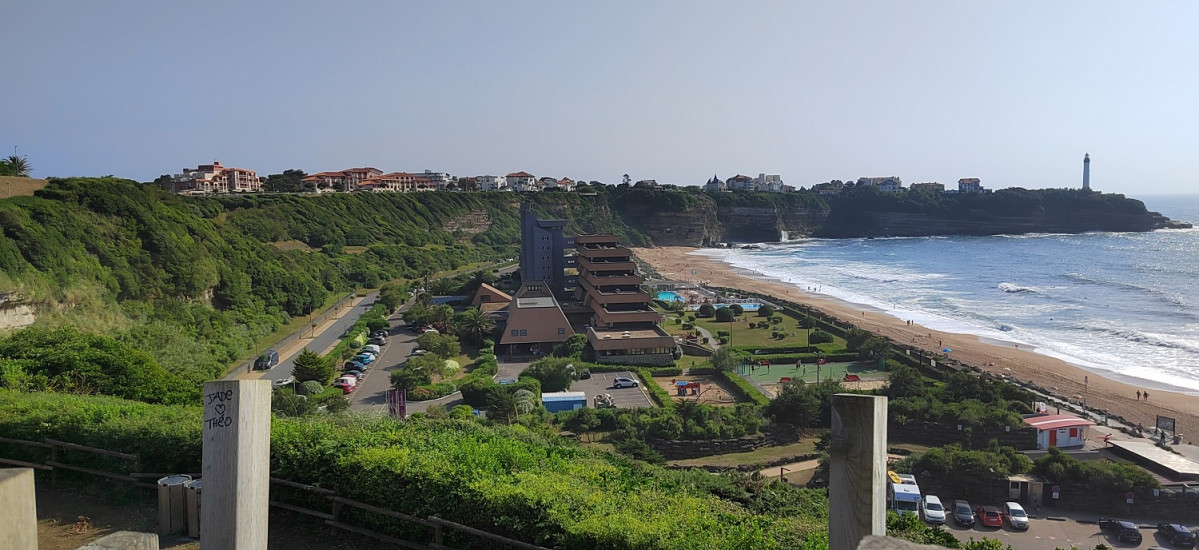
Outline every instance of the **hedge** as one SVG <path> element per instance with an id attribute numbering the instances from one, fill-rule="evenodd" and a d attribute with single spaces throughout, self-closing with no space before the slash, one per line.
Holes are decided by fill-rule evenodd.
<path id="1" fill-rule="evenodd" d="M 734 481 L 700 471 L 672 471 L 584 447 L 562 437 L 539 435 L 522 426 L 485 426 L 473 420 L 420 420 L 400 423 L 387 419 L 323 417 L 274 419 L 271 428 L 271 474 L 282 479 L 336 489 L 342 496 L 418 517 L 436 514 L 448 520 L 544 546 L 567 550 L 603 548 L 612 550 L 718 548 L 777 550 L 799 547 L 806 538 L 827 530 L 827 502 L 821 493 L 781 486 L 771 489 L 769 497 L 788 503 L 786 512 L 764 503 L 722 499 L 715 495 L 734 494 Z M 47 438 L 138 454 L 144 471 L 200 472 L 202 409 L 198 407 L 165 407 L 110 398 L 47 394 L 20 394 L 0 389 L 0 432 L 7 437 L 38 441 Z M 360 514 L 362 527 L 400 536 L 426 536 L 428 529 L 375 514 Z M 122 472 L 102 461 L 114 459 L 80 453 L 71 463 Z M 0 455 L 20 459 L 19 452 L 46 452 L 0 443 Z"/>
<path id="2" fill-rule="evenodd" d="M 765 406 L 771 401 L 759 390 L 751 384 L 744 378 L 731 371 L 717 372 L 716 376 L 723 379 L 733 385 L 740 394 L 742 398 L 750 400 L 759 405 Z"/>
<path id="3" fill-rule="evenodd" d="M 642 380 L 642 384 L 649 394 L 659 407 L 666 408 L 670 408 L 674 407 L 674 402 L 669 393 L 652 380 L 654 375 L 650 368 L 641 367 L 634 370 Z"/>
<path id="4" fill-rule="evenodd" d="M 432 384 L 420 386 L 408 390 L 407 395 L 408 399 L 414 401 L 423 401 L 441 398 L 451 394 L 457 391 L 457 384 L 451 380 L 446 380 Z"/>

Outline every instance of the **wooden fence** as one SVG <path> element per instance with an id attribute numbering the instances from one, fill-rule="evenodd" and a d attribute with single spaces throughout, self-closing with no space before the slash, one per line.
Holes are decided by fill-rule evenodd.
<path id="1" fill-rule="evenodd" d="M 447 532 L 456 532 L 501 544 L 506 547 L 528 550 L 550 550 L 543 547 L 453 522 L 434 515 L 424 518 L 413 516 L 342 497 L 333 490 L 277 478 L 270 477 L 272 484 L 317 495 L 330 505 L 329 511 L 317 510 L 274 500 L 269 501 L 271 506 L 321 519 L 330 527 L 355 533 L 414 550 L 453 550 L 444 544 Z M 50 457 L 40 463 L 0 457 L 0 464 L 50 471 L 56 483 L 60 470 L 69 470 L 129 483 L 142 488 L 157 489 L 158 484 L 144 481 L 177 474 L 137 472 L 141 467 L 138 455 L 113 451 L 50 439 L 32 441 L 0 437 L 0 442 L 48 450 Z M 349 507 L 419 526 L 428 529 L 427 541 L 421 542 L 402 539 L 344 522 L 344 507 Z M 83 452 L 125 460 L 130 463 L 132 473 L 122 474 L 65 463 L 66 451 Z M 201 478 L 201 473 L 189 473 L 194 478 Z"/>

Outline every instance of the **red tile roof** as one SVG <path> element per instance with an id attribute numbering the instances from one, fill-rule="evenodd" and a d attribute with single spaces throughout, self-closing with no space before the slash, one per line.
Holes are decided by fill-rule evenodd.
<path id="1" fill-rule="evenodd" d="M 507 177 L 529 178 L 533 178 L 534 176 L 526 172 L 521 171 L 519 172 L 511 173 L 506 176 Z"/>

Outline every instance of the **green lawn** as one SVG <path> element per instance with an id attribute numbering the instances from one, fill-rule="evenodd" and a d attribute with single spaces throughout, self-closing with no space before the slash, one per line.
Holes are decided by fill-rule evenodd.
<path id="1" fill-rule="evenodd" d="M 777 383 L 781 377 L 789 377 L 795 380 L 803 379 L 806 383 L 813 383 L 817 381 L 817 364 L 807 362 L 802 370 L 797 370 L 795 364 L 775 364 L 768 368 L 759 366 L 750 371 L 745 371 L 744 376 L 762 383 Z M 819 366 L 819 375 L 821 380 L 840 380 L 848 373 L 856 374 L 863 380 L 886 379 L 886 373 L 878 370 L 874 363 L 864 362 L 854 362 L 852 363 L 827 363 Z"/>
<path id="2" fill-rule="evenodd" d="M 747 464 L 754 464 L 767 462 L 785 457 L 808 454 L 815 452 L 816 439 L 807 439 L 787 445 L 764 447 L 749 452 L 739 453 L 733 453 L 675 461 L 671 464 L 690 467 L 707 465 L 718 466 L 737 466 Z"/>

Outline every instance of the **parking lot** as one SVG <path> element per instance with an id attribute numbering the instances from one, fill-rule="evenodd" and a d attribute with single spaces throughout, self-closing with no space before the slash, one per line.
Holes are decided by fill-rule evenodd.
<path id="1" fill-rule="evenodd" d="M 635 374 L 626 371 L 619 372 L 593 373 L 590 379 L 575 380 L 571 385 L 570 391 L 580 391 L 585 393 L 587 397 L 587 404 L 588 408 L 594 408 L 594 395 L 606 393 L 610 394 L 618 408 L 652 407 L 653 405 L 647 393 L 640 385 L 640 380 Z M 639 381 L 639 386 L 631 388 L 612 388 L 613 380 L 617 377 L 627 377 Z"/>
<path id="2" fill-rule="evenodd" d="M 973 527 L 960 527 L 950 520 L 944 528 L 965 543 L 971 539 L 980 540 L 984 538 L 996 539 L 1016 550 L 1053 550 L 1057 548 L 1067 549 L 1074 547 L 1084 550 L 1090 550 L 1100 543 L 1113 548 L 1148 548 L 1156 546 L 1175 548 L 1156 534 L 1155 527 L 1139 521 L 1143 542 L 1139 545 L 1116 541 L 1114 537 L 1108 537 L 1103 534 L 1096 523 L 1097 517 L 1083 516 L 1068 518 L 1050 515 L 1056 519 L 1036 518 L 1030 519 L 1030 528 L 1026 531 L 1015 530 L 1005 524 L 1003 528 L 984 527 L 977 524 Z"/>

